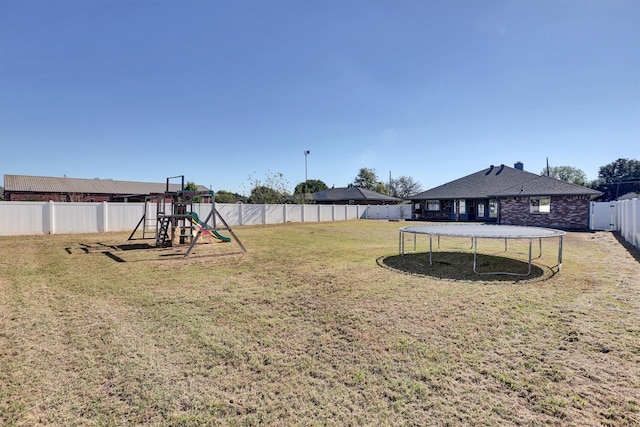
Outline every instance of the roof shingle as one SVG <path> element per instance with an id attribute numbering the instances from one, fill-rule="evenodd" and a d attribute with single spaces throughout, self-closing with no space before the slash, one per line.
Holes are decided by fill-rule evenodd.
<path id="1" fill-rule="evenodd" d="M 401 199 L 389 196 L 365 189 L 353 186 L 351 187 L 344 187 L 325 190 L 311 194 L 312 199 L 317 202 L 324 203 L 347 201 L 353 200 L 356 201 L 368 201 L 391 202 L 397 203 L 401 201 Z"/>
<path id="2" fill-rule="evenodd" d="M 411 197 L 412 200 L 435 200 L 484 198 L 501 196 L 526 195 L 583 195 L 596 196 L 602 194 L 598 191 L 566 182 L 553 178 L 539 175 L 506 166 L 500 165 L 491 167 L 417 194 Z"/>

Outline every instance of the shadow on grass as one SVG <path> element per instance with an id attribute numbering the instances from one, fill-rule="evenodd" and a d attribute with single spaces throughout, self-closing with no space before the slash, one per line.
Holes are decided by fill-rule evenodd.
<path id="1" fill-rule="evenodd" d="M 71 255 L 80 251 L 80 253 L 88 254 L 97 253 L 104 255 L 119 263 L 123 263 L 127 261 L 114 253 L 115 252 L 123 251 L 156 249 L 155 247 L 148 244 L 137 244 L 115 245 L 111 245 L 100 242 L 93 243 L 95 244 L 80 243 L 75 246 L 64 247 L 67 254 Z"/>
<path id="2" fill-rule="evenodd" d="M 139 244 L 130 244 L 118 245 L 114 247 L 118 250 L 126 251 L 133 250 L 145 250 L 156 249 L 156 246 L 145 243 L 141 243 Z"/>
<path id="3" fill-rule="evenodd" d="M 433 264 L 429 265 L 429 253 L 415 253 L 402 255 L 384 256 L 377 259 L 377 263 L 382 267 L 403 273 L 447 280 L 475 281 L 490 282 L 527 282 L 546 278 L 544 269 L 532 263 L 531 268 L 531 274 L 527 276 L 519 276 L 500 274 L 478 274 L 473 271 L 473 253 L 447 252 L 433 252 Z M 519 260 L 492 255 L 478 254 L 476 269 L 479 273 L 498 272 L 506 272 L 518 274 L 526 274 L 528 270 L 528 262 Z M 546 276 L 555 274 L 554 270 L 548 267 Z"/>
<path id="4" fill-rule="evenodd" d="M 101 242 L 89 243 L 80 243 L 74 246 L 65 247 L 64 249 L 69 255 L 78 254 L 101 254 L 119 263 L 157 261 L 169 259 L 189 259 L 219 257 L 242 254 L 245 252 L 239 251 L 235 251 L 223 253 L 201 253 L 202 248 L 196 247 L 187 258 L 185 252 L 188 245 L 183 245 L 176 247 L 171 247 L 159 248 L 153 245 L 146 243 L 122 244 L 116 245 L 106 244 Z M 149 253 L 149 258 L 141 258 L 129 260 L 123 258 L 117 255 L 118 251 L 123 255 L 130 251 L 140 251 L 143 257 Z"/>
<path id="5" fill-rule="evenodd" d="M 639 250 L 630 243 L 625 240 L 618 232 L 614 232 L 613 235 L 622 246 L 633 256 L 636 261 L 640 262 L 640 250 Z"/>
<path id="6" fill-rule="evenodd" d="M 109 251 L 103 251 L 102 253 L 106 256 L 112 259 L 117 262 L 122 263 L 126 262 L 125 260 L 121 258 Z"/>
<path id="7" fill-rule="evenodd" d="M 72 254 L 76 250 L 82 251 L 84 253 L 103 253 L 108 250 L 119 251 L 140 250 L 144 250 L 155 249 L 155 246 L 147 244 L 135 244 L 115 245 L 111 245 L 100 242 L 93 244 L 80 243 L 76 246 L 71 246 L 63 248 L 68 254 Z"/>

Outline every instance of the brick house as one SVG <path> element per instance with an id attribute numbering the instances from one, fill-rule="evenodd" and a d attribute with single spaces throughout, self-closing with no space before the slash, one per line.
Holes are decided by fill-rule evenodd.
<path id="1" fill-rule="evenodd" d="M 155 193 L 164 193 L 167 187 L 166 183 L 157 183 L 122 181 L 107 179 L 87 179 L 13 175 L 4 175 L 4 197 L 6 201 L 43 201 L 66 202 L 144 202 L 147 195 Z M 182 184 L 169 184 L 169 191 L 181 191 Z M 198 191 L 209 191 L 206 187 L 198 185 Z M 203 202 L 210 202 L 209 196 L 203 196 Z"/>
<path id="2" fill-rule="evenodd" d="M 504 165 L 493 166 L 456 180 L 417 194 L 411 197 L 413 208 L 413 219 L 433 221 L 477 221 L 508 225 L 534 226 L 581 230 L 589 229 L 590 201 L 602 194 L 601 192 L 546 176 L 542 176 L 524 171 L 522 162 L 517 162 L 513 168 Z"/>

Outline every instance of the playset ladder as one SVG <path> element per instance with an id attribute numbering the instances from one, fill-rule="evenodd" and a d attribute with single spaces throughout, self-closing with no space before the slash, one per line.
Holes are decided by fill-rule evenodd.
<path id="1" fill-rule="evenodd" d="M 156 236 L 156 246 L 161 247 L 165 246 L 167 241 L 169 240 L 168 232 L 171 221 L 170 217 L 161 217 L 160 219 L 159 228 L 158 232 Z"/>

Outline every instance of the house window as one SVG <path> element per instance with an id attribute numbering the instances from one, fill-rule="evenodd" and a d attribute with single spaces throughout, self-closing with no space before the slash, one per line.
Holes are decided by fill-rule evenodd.
<path id="1" fill-rule="evenodd" d="M 485 217 L 485 204 L 483 203 L 479 203 L 477 207 L 477 215 L 480 219 L 481 218 Z"/>
<path id="2" fill-rule="evenodd" d="M 459 200 L 459 214 L 466 214 L 466 200 Z"/>
<path id="3" fill-rule="evenodd" d="M 436 200 L 437 201 L 427 201 L 426 203 L 426 207 L 427 211 L 440 211 L 440 202 Z"/>
<path id="4" fill-rule="evenodd" d="M 497 199 L 492 199 L 490 200 L 489 201 L 489 218 L 497 218 L 498 214 L 498 203 Z"/>
<path id="5" fill-rule="evenodd" d="M 550 206 L 551 198 L 548 196 L 536 196 L 530 198 L 530 213 L 550 213 Z"/>

